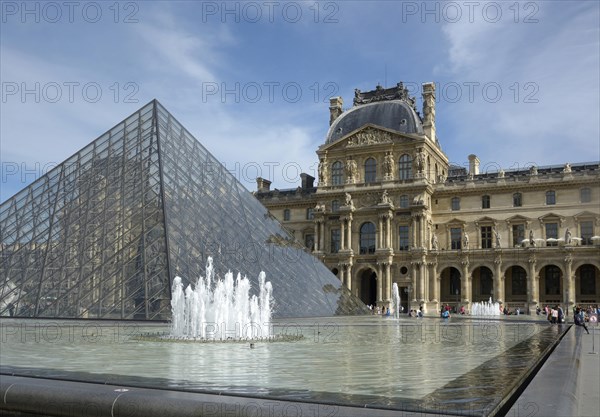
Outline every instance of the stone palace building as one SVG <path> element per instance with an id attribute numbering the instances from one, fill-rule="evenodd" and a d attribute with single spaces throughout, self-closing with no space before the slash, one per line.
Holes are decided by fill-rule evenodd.
<path id="1" fill-rule="evenodd" d="M 569 164 L 492 172 L 480 172 L 478 157 L 470 154 L 468 168 L 451 165 L 436 136 L 435 83 L 422 85 L 423 106 L 421 115 L 403 83 L 395 87 L 386 89 L 380 86 L 369 92 L 355 91 L 353 107 L 344 111 L 341 97 L 332 98 L 330 105 L 330 126 L 325 142 L 317 151 L 319 161 L 318 186 L 314 186 L 315 178 L 302 173 L 302 185 L 295 189 L 271 190 L 269 181 L 258 177 L 255 196 L 356 295 L 368 304 L 390 305 L 393 283 L 399 286 L 403 306 L 410 309 L 422 307 L 429 314 L 434 314 L 443 305 L 470 307 L 472 302 L 494 299 L 513 310 L 530 311 L 547 304 L 600 303 L 600 170 L 598 162 Z"/>

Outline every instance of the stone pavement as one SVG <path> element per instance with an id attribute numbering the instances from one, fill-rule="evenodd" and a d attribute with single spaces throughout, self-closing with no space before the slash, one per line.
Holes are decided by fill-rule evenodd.
<path id="1" fill-rule="evenodd" d="M 584 328 L 571 330 L 578 330 L 578 336 L 581 341 L 580 364 L 581 368 L 578 381 L 578 387 L 577 396 L 579 400 L 578 407 L 578 416 L 596 416 L 600 415 L 600 328 L 597 324 L 589 327 L 590 335 L 585 334 Z M 590 354 L 593 350 L 596 354 Z"/>
<path id="2" fill-rule="evenodd" d="M 600 327 L 588 326 L 590 334 L 586 334 L 584 329 L 578 326 L 573 325 L 542 367 L 506 415 L 508 417 L 522 417 L 526 416 L 537 417 L 597 417 L 600 413 Z"/>

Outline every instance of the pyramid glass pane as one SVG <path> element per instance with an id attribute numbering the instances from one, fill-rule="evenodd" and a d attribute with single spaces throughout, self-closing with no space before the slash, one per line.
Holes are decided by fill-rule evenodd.
<path id="1" fill-rule="evenodd" d="M 366 307 L 346 290 L 321 262 L 305 251 L 249 192 L 184 128 L 156 101 L 152 101 L 38 180 L 0 206 L 0 231 L 2 255 L 0 259 L 0 315 L 26 317 L 112 318 L 157 320 L 170 318 L 170 289 L 173 278 L 179 274 L 187 285 L 203 275 L 207 257 L 213 256 L 217 273 L 224 274 L 228 269 L 248 276 L 257 290 L 259 271 L 265 271 L 274 288 L 275 317 L 320 316 L 366 312 Z"/>
<path id="2" fill-rule="evenodd" d="M 168 317 L 170 298 L 162 194 L 159 176 L 158 140 L 154 116 L 154 106 L 150 103 L 2 205 L 0 221 L 1 226 L 2 256 L 0 260 L 0 275 L 3 279 L 0 297 L 0 314 L 30 317 L 127 318 L 155 319 Z M 130 132 L 125 140 L 113 137 L 124 128 Z"/>

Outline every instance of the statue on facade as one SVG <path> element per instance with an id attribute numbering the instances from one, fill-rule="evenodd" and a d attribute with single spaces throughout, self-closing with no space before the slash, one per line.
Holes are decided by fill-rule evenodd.
<path id="1" fill-rule="evenodd" d="M 529 237 L 529 242 L 532 247 L 536 246 L 535 241 L 533 230 L 530 230 Z"/>
<path id="2" fill-rule="evenodd" d="M 326 208 L 324 203 L 320 202 L 316 204 L 315 211 L 318 212 L 325 212 Z"/>
<path id="3" fill-rule="evenodd" d="M 570 228 L 567 228 L 565 234 L 565 243 L 566 245 L 570 245 L 572 242 L 572 235 L 569 229 Z"/>
<path id="4" fill-rule="evenodd" d="M 354 207 L 351 195 L 349 194 L 351 193 L 345 193 L 345 206 L 347 206 L 352 208 Z"/>
<path id="5" fill-rule="evenodd" d="M 501 170 L 498 173 L 498 178 L 504 178 L 505 176 L 505 171 L 503 169 L 499 169 Z"/>
<path id="6" fill-rule="evenodd" d="M 530 169 L 530 175 L 538 175 L 538 169 L 536 165 L 532 165 Z"/>
<path id="7" fill-rule="evenodd" d="M 432 235 L 431 242 L 431 249 L 434 250 L 438 250 L 439 245 L 437 236 L 434 232 Z"/>
<path id="8" fill-rule="evenodd" d="M 381 197 L 381 204 L 391 204 L 391 201 L 389 196 L 387 190 L 384 190 Z"/>
<path id="9" fill-rule="evenodd" d="M 415 164 L 416 172 L 420 174 L 424 173 L 425 165 L 425 157 L 422 148 L 419 148 L 415 157 Z"/>
<path id="10" fill-rule="evenodd" d="M 495 246 L 496 248 L 500 248 L 501 246 L 501 237 L 496 227 L 494 227 L 493 230 L 494 235 L 495 239 Z"/>
<path id="11" fill-rule="evenodd" d="M 571 173 L 572 171 L 570 163 L 566 163 L 564 166 L 563 173 Z"/>
<path id="12" fill-rule="evenodd" d="M 357 166 L 355 161 L 350 157 L 349 157 L 346 162 L 346 174 L 348 181 L 346 182 L 350 183 L 353 183 L 357 175 Z"/>
<path id="13" fill-rule="evenodd" d="M 468 232 L 464 232 L 463 241 L 463 249 L 469 249 L 469 237 L 467 233 Z"/>
<path id="14" fill-rule="evenodd" d="M 393 179 L 394 167 L 394 159 L 392 153 L 393 152 L 388 152 L 384 158 L 384 162 L 383 166 L 384 170 L 384 178 L 387 179 Z"/>
<path id="15" fill-rule="evenodd" d="M 319 177 L 318 182 L 319 180 L 319 185 L 327 185 L 327 174 L 328 176 L 327 167 L 327 163 L 326 158 L 321 158 L 318 168 L 318 173 Z"/>

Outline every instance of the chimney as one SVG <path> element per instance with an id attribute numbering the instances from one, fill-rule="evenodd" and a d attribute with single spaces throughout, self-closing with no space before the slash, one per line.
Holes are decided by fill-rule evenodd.
<path id="1" fill-rule="evenodd" d="M 435 84 L 432 82 L 422 84 L 423 110 L 423 128 L 425 135 L 431 139 L 434 143 L 436 140 L 435 115 Z"/>
<path id="2" fill-rule="evenodd" d="M 479 173 L 479 169 L 480 161 L 477 157 L 476 155 L 472 154 L 468 156 L 469 162 L 469 174 L 472 175 L 478 175 Z"/>
<path id="3" fill-rule="evenodd" d="M 305 173 L 301 173 L 300 175 L 301 179 L 302 189 L 309 189 L 314 187 L 314 182 L 315 178 Z"/>
<path id="4" fill-rule="evenodd" d="M 270 191 L 270 186 L 272 182 L 261 177 L 257 177 L 256 179 L 258 192 L 266 192 Z"/>
<path id="5" fill-rule="evenodd" d="M 343 100 L 342 97 L 334 97 L 330 98 L 330 108 L 329 106 L 330 114 L 330 127 L 336 119 L 341 115 L 343 111 L 342 108 L 343 104 Z"/>

